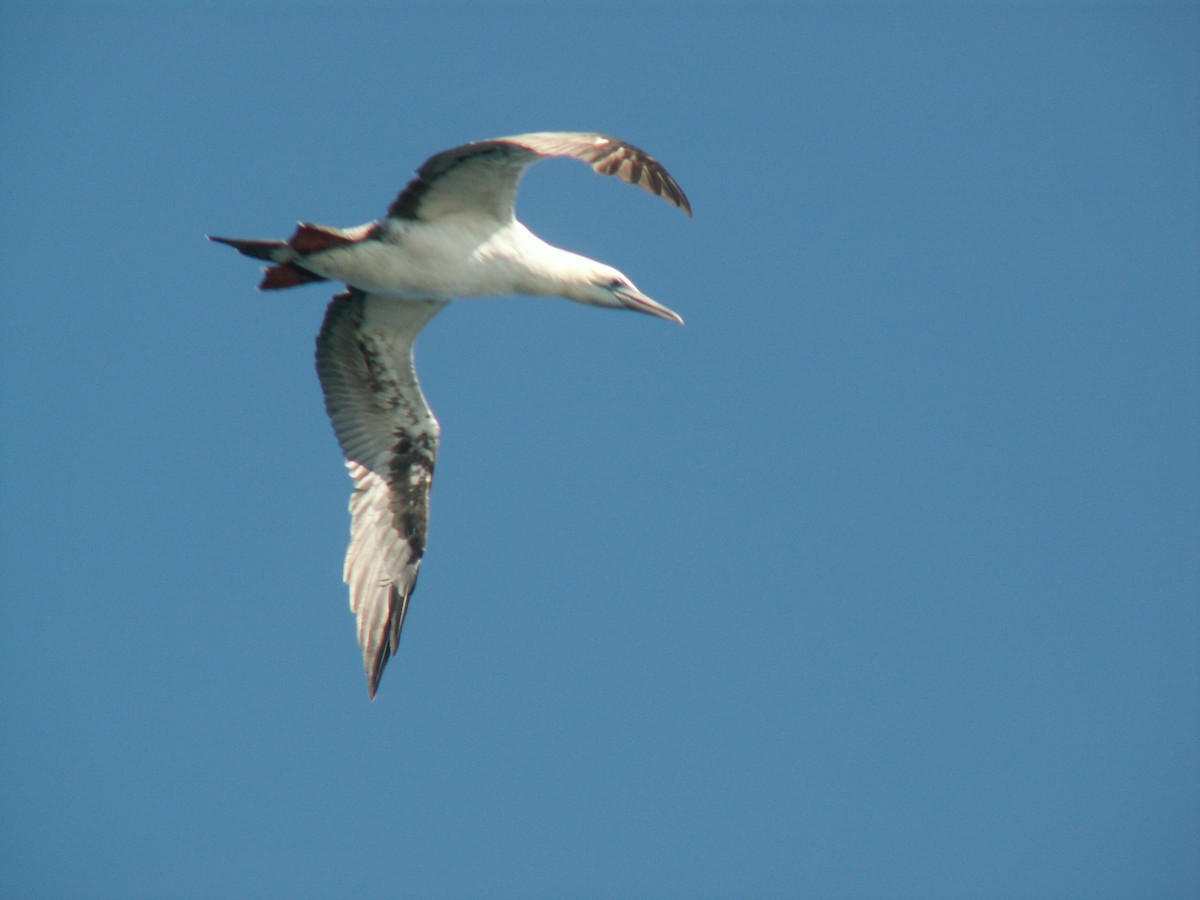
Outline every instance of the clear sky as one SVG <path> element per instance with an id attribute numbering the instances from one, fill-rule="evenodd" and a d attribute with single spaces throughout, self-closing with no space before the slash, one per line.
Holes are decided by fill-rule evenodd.
<path id="1" fill-rule="evenodd" d="M 3 603 L 0 607 L 0 893 L 7 897 L 1185 897 L 1200 891 L 1200 14 L 1197 4 L 305 4 L 5 4 L 0 9 L 0 305 Z M 568 160 L 545 163 L 527 176 L 518 212 L 543 238 L 618 266 L 688 325 L 538 298 L 454 303 L 430 325 L 417 349 L 424 388 L 443 425 L 428 552 L 398 655 L 369 704 L 341 571 L 350 488 L 312 370 L 313 341 L 332 287 L 258 295 L 256 266 L 203 236 L 284 237 L 298 218 L 347 227 L 378 217 L 428 154 L 466 141 L 533 130 L 596 130 L 617 134 L 657 155 L 690 195 L 696 218 Z"/>

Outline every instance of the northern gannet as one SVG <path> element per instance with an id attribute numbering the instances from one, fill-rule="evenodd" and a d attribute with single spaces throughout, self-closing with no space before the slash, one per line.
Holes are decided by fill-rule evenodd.
<path id="1" fill-rule="evenodd" d="M 381 219 L 348 230 L 301 222 L 287 241 L 209 238 L 269 263 L 259 289 L 276 290 L 327 280 L 346 283 L 347 289 L 330 302 L 317 340 L 316 363 L 328 413 L 354 483 L 350 504 L 351 536 L 344 567 L 372 700 L 387 662 L 395 652 L 426 544 L 430 491 L 441 428 L 422 394 L 414 368 L 413 346 L 420 329 L 451 299 L 519 294 L 557 296 L 592 305 L 636 310 L 682 324 L 683 318 L 644 294 L 618 269 L 543 242 L 515 218 L 514 203 L 520 179 L 530 166 L 547 157 L 569 157 L 589 163 L 595 171 L 639 186 L 691 215 L 690 203 L 676 182 L 654 158 L 632 145 L 601 133 L 534 133 L 470 143 L 436 154 L 425 162 Z"/>

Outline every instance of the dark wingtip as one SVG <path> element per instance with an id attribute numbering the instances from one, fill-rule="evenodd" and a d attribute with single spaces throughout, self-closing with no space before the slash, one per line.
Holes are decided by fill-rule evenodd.
<path id="1" fill-rule="evenodd" d="M 672 203 L 689 217 L 693 216 L 692 208 L 689 200 L 684 192 L 673 178 L 666 174 L 665 170 L 661 173 L 665 176 L 666 182 L 664 189 L 660 196 Z"/>
<path id="2" fill-rule="evenodd" d="M 367 673 L 367 684 L 369 699 L 374 702 L 383 673 L 391 654 L 385 644 L 380 650 L 371 669 Z"/>

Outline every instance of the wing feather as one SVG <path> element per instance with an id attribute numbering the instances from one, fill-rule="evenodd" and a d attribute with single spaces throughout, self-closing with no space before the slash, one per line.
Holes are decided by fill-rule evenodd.
<path id="1" fill-rule="evenodd" d="M 388 216 L 429 221 L 458 212 L 485 212 L 505 223 L 513 218 L 516 192 L 521 178 L 530 165 L 546 157 L 570 157 L 586 162 L 598 173 L 615 176 L 664 199 L 690 216 L 692 212 L 690 203 L 681 188 L 658 161 L 636 146 L 604 134 L 567 132 L 542 132 L 474 142 L 439 153 L 427 160 L 389 208 Z"/>
<path id="2" fill-rule="evenodd" d="M 350 500 L 351 536 L 344 567 L 344 579 L 349 587 L 351 610 L 355 612 L 370 696 L 374 697 L 387 660 L 396 652 L 403 623 L 425 549 L 430 493 L 440 429 L 420 389 L 413 362 L 413 344 L 421 329 L 445 303 L 379 297 L 352 289 L 331 301 L 317 343 L 317 368 L 328 412 L 355 486 Z"/>

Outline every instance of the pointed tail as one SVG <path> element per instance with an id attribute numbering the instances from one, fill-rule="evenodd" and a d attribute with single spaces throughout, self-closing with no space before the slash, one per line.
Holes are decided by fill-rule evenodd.
<path id="1" fill-rule="evenodd" d="M 209 240 L 230 246 L 234 248 L 244 255 L 261 260 L 274 261 L 273 252 L 286 246 L 285 242 L 281 241 L 236 239 L 207 235 Z"/>
<path id="2" fill-rule="evenodd" d="M 258 286 L 260 290 L 277 290 L 327 280 L 290 261 L 270 266 L 264 269 L 264 277 Z M 276 262 L 280 251 L 285 251 L 289 244 L 282 241 L 242 239 L 234 239 L 208 235 L 209 240 L 230 246 L 246 256 L 270 262 Z"/>

